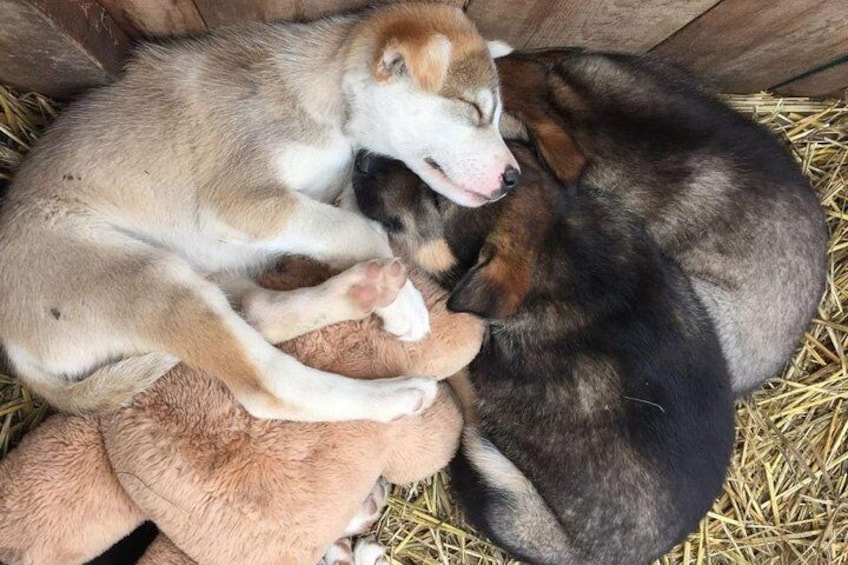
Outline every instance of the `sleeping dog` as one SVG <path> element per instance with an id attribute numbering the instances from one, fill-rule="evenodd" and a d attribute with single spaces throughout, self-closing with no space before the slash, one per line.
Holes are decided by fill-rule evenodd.
<path id="1" fill-rule="evenodd" d="M 141 48 L 119 80 L 78 100 L 51 126 L 18 170 L 0 210 L 0 345 L 23 382 L 57 408 L 72 412 L 105 412 L 116 408 L 167 372 L 178 360 L 216 375 L 254 417 L 308 421 L 372 419 L 386 422 L 424 409 L 435 399 L 436 383 L 421 376 L 367 382 L 309 368 L 271 345 L 359 312 L 349 297 L 376 278 L 395 300 L 372 300 L 367 307 L 382 319 L 386 331 L 403 340 L 418 341 L 430 330 L 423 299 L 391 257 L 387 237 L 361 216 L 331 205 L 349 185 L 355 151 L 363 147 L 402 159 L 444 195 L 465 206 L 479 206 L 517 184 L 519 174 L 497 128 L 502 108 L 492 56 L 507 49 L 502 43 L 487 44 L 460 8 L 433 2 L 391 4 L 310 23 L 251 24 L 213 32 L 206 36 Z M 285 293 L 259 288 L 252 278 L 282 255 L 303 254 L 341 270 L 358 265 L 327 293 Z M 306 311 L 312 324 L 297 318 Z"/>
<path id="2" fill-rule="evenodd" d="M 791 157 L 767 131 L 728 108 L 682 71 L 649 56 L 594 53 L 565 49 L 511 55 L 496 62 L 501 76 L 505 109 L 520 120 L 514 133 L 532 139 L 540 154 L 562 181 L 573 182 L 580 176 L 597 188 L 615 195 L 623 206 L 642 219 L 662 250 L 683 269 L 713 319 L 729 367 L 734 390 L 740 394 L 757 387 L 780 370 L 792 354 L 807 327 L 824 290 L 827 235 L 820 203 Z"/>
<path id="3" fill-rule="evenodd" d="M 497 202 L 478 209 L 461 208 L 433 192 L 400 162 L 368 156 L 359 160 L 353 183 L 362 212 L 381 223 L 404 254 L 452 291 L 447 305 L 454 311 L 474 313 L 489 320 L 490 327 L 480 354 L 467 370 L 477 396 L 476 411 L 451 470 L 458 494 L 473 522 L 521 560 L 547 564 L 635 564 L 657 558 L 694 529 L 720 490 L 731 452 L 733 408 L 729 376 L 716 333 L 689 280 L 673 262 L 666 259 L 639 219 L 625 208 L 619 198 L 586 185 L 564 185 L 535 161 L 528 147 L 511 146 L 524 174 L 522 187 Z"/>

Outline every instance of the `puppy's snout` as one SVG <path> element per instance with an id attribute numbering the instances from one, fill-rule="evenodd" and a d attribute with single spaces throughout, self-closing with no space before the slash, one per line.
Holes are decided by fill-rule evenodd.
<path id="1" fill-rule="evenodd" d="M 501 176 L 501 192 L 505 193 L 517 186 L 519 183 L 521 175 L 520 171 L 512 165 L 508 165 Z"/>

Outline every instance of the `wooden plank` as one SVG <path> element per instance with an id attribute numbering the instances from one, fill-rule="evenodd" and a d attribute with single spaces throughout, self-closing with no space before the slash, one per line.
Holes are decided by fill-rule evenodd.
<path id="1" fill-rule="evenodd" d="M 95 0 L 0 0 L 0 75 L 0 81 L 23 90 L 35 90 L 54 97 L 63 98 L 90 86 L 106 83 L 120 72 L 121 62 L 130 42 Z"/>
<path id="2" fill-rule="evenodd" d="M 200 33 L 206 30 L 206 26 L 197 8 L 192 0 L 98 0 L 118 25 L 132 37 L 151 38 L 157 37 Z"/>
<path id="3" fill-rule="evenodd" d="M 727 92 L 752 92 L 770 87 L 848 52 L 848 3 L 844 0 L 796 0 L 788 1 L 738 0 L 723 0 L 721 3 L 656 48 L 656 52 L 671 58 L 714 81 L 717 86 Z"/>
<path id="4" fill-rule="evenodd" d="M 717 0 L 533 0 L 523 2 L 508 0 L 470 0 L 467 11 L 487 38 L 504 40 L 517 48 L 528 48 L 579 45 L 595 49 L 626 51 L 643 51 L 653 47 L 715 4 Z"/>
<path id="5" fill-rule="evenodd" d="M 250 20 L 273 21 L 308 21 L 327 15 L 360 9 L 372 3 L 370 0 L 194 0 L 195 3 L 208 27 L 211 28 L 239 21 Z M 464 4 L 463 0 L 449 0 L 460 7 Z"/>
<path id="6" fill-rule="evenodd" d="M 313 19 L 328 14 L 361 8 L 368 4 L 368 0 L 211 0 L 194 0 L 197 7 L 204 20 L 210 28 L 246 20 L 277 21 L 287 20 L 296 21 L 303 21 Z"/>
<path id="7" fill-rule="evenodd" d="M 846 62 L 792 82 L 776 89 L 778 94 L 793 96 L 807 96 L 819 98 L 837 98 L 846 96 L 846 90 L 848 90 L 848 62 Z"/>

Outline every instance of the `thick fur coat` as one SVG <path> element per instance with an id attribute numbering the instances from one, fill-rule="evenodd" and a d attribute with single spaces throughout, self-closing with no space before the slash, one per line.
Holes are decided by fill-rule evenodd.
<path id="1" fill-rule="evenodd" d="M 52 415 L 0 463 L 0 561 L 13 564 L 82 563 L 96 556 L 145 520 L 153 520 L 162 532 L 142 563 L 246 563 L 315 564 L 337 538 L 359 532 L 345 531 L 381 476 L 395 484 L 425 478 L 448 463 L 458 444 L 463 418 L 448 385 L 441 384 L 435 404 L 420 415 L 405 417 L 388 424 L 365 421 L 334 423 L 300 423 L 258 420 L 250 416 L 219 381 L 201 371 L 180 365 L 123 409 L 101 416 Z M 446 312 L 444 293 L 422 279 L 421 283 L 432 316 L 432 334 L 417 344 L 404 344 L 385 334 L 375 319 L 333 325 L 285 344 L 282 348 L 308 365 L 364 378 L 388 377 L 410 372 L 444 378 L 464 367 L 478 351 L 484 327 L 474 317 Z M 326 277 L 326 270 L 302 265 L 295 270 L 264 277 L 266 285 L 279 289 L 317 283 Z"/>

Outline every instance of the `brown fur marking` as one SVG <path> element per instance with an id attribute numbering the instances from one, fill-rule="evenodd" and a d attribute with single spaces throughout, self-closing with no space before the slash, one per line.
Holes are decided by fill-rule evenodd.
<path id="1" fill-rule="evenodd" d="M 585 156 L 578 149 L 569 133 L 558 123 L 557 114 L 548 101 L 548 96 L 551 86 L 543 66 L 537 62 L 517 59 L 498 59 L 496 63 L 502 78 L 501 88 L 505 110 L 524 122 L 543 158 L 561 181 L 573 183 L 579 179 L 587 163 Z M 559 92 L 565 89 L 555 89 L 563 96 L 569 96 L 570 100 L 578 96 L 572 90 Z"/>
<path id="2" fill-rule="evenodd" d="M 374 65 L 374 77 L 380 81 L 389 80 L 392 71 L 384 64 L 393 51 L 401 54 L 413 79 L 426 92 L 438 92 L 444 83 L 449 68 L 454 62 L 477 52 L 483 54 L 487 53 L 487 46 L 471 23 L 465 19 L 456 17 L 457 8 L 445 5 L 441 6 L 428 5 L 425 18 L 420 6 L 411 4 L 398 6 L 393 10 L 388 10 L 369 21 L 370 30 L 375 38 Z M 444 38 L 449 48 L 445 49 Z"/>
<path id="3" fill-rule="evenodd" d="M 414 252 L 414 259 L 416 263 L 426 271 L 432 273 L 440 273 L 445 272 L 452 268 L 456 262 L 456 258 L 451 251 L 447 242 L 443 237 L 423 244 Z"/>

